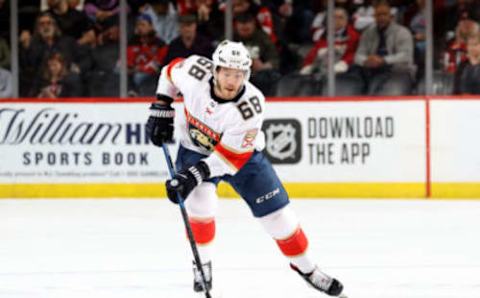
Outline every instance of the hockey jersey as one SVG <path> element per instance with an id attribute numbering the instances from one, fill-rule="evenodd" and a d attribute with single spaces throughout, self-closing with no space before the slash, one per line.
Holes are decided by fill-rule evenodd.
<path id="1" fill-rule="evenodd" d="M 255 150 L 262 150 L 265 145 L 264 135 L 261 131 L 265 101 L 263 94 L 250 82 L 246 82 L 236 97 L 231 100 L 224 100 L 216 96 L 214 92 L 214 84 L 212 71 L 213 65 L 212 61 L 202 56 L 193 55 L 185 59 L 177 58 L 162 69 L 157 88 L 156 95 L 166 95 L 174 99 L 180 94 L 183 98 L 184 107 L 182 111 L 177 110 L 176 121 L 178 121 L 181 145 L 188 149 L 208 156 L 204 160 L 209 167 L 212 177 L 221 176 L 227 174 L 233 175 L 246 164 Z"/>

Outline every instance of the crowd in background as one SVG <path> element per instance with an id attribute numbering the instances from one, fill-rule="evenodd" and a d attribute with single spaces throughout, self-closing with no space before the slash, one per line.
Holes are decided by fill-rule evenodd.
<path id="1" fill-rule="evenodd" d="M 39 97 L 43 98 L 119 96 L 120 67 L 119 28 L 119 0 L 22 0 L 18 5 L 18 31 L 19 91 L 21 97 Z M 425 13 L 425 0 L 377 0 L 336 0 L 334 15 L 334 68 L 337 95 L 397 95 L 422 94 L 425 89 L 426 18 Z M 234 40 L 241 41 L 247 46 L 253 60 L 251 81 L 269 96 L 301 96 L 326 95 L 328 64 L 326 14 L 327 0 L 232 0 Z M 175 58 L 197 54 L 210 57 L 216 45 L 224 38 L 224 24 L 226 4 L 224 0 L 128 0 L 127 50 L 128 96 L 153 96 L 160 69 Z M 442 94 L 480 94 L 480 0 L 433 0 L 434 33 L 434 92 Z M 0 0 L 0 99 L 12 95 L 12 82 L 10 48 L 10 10 L 8 1 Z"/>

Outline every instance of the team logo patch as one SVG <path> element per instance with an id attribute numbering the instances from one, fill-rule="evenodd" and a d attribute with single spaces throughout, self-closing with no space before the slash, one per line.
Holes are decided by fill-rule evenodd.
<path id="1" fill-rule="evenodd" d="M 213 151 L 215 146 L 217 143 L 216 141 L 205 134 L 202 131 L 195 127 L 191 125 L 189 125 L 189 134 L 191 139 L 194 144 L 198 146 L 206 149 L 209 151 Z"/>
<path id="2" fill-rule="evenodd" d="M 299 122 L 295 119 L 274 119 L 270 120 L 265 120 L 262 129 L 265 133 L 266 137 L 266 143 L 265 152 L 270 161 L 274 164 L 291 164 L 298 163 L 301 159 L 302 148 L 301 147 L 302 143 L 301 126 Z"/>
<path id="3" fill-rule="evenodd" d="M 188 125 L 188 129 L 190 137 L 193 143 L 198 146 L 202 147 L 210 151 L 213 151 L 215 146 L 219 141 L 221 136 L 219 134 L 202 122 L 194 117 L 185 109 L 185 114 L 187 119 Z"/>
<path id="4" fill-rule="evenodd" d="M 252 147 L 254 146 L 254 142 L 258 133 L 258 129 L 251 129 L 253 130 L 248 130 L 245 135 L 242 144 L 242 148 Z"/>

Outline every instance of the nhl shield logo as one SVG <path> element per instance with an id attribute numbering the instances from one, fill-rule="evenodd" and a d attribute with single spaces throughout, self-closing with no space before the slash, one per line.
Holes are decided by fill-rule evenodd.
<path id="1" fill-rule="evenodd" d="M 295 134 L 296 132 L 294 128 L 291 124 L 287 124 L 283 125 L 281 124 L 275 125 L 271 124 L 266 130 L 266 134 L 267 140 L 266 149 L 271 156 L 276 158 L 280 160 L 285 160 L 285 159 L 294 155 L 297 146 L 295 138 Z"/>
<path id="2" fill-rule="evenodd" d="M 270 120 L 265 120 L 263 127 L 266 137 L 266 143 L 265 152 L 270 161 L 275 164 L 280 164 L 297 163 L 301 158 L 301 127 L 299 122 L 294 119 L 274 119 Z"/>

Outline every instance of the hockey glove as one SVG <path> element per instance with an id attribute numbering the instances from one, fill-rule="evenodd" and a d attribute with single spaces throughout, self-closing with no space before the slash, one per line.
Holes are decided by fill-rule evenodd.
<path id="1" fill-rule="evenodd" d="M 151 114 L 148 119 L 147 124 L 147 133 L 150 139 L 154 145 L 158 146 L 162 146 L 163 143 L 173 143 L 174 120 L 175 112 L 173 108 L 170 103 L 152 103 L 150 107 Z"/>
<path id="2" fill-rule="evenodd" d="M 167 193 L 168 197 L 173 203 L 178 204 L 179 200 L 177 194 L 178 194 L 185 200 L 195 187 L 201 183 L 210 176 L 210 171 L 206 163 L 201 161 L 195 165 L 187 168 L 180 171 L 171 179 L 166 181 L 166 185 Z"/>

